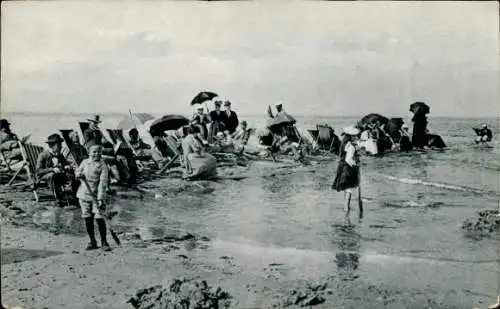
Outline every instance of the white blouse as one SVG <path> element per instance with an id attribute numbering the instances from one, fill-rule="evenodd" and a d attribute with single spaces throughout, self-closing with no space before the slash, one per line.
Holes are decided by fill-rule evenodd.
<path id="1" fill-rule="evenodd" d="M 355 147 L 352 143 L 348 142 L 350 143 L 346 143 L 345 148 L 346 155 L 345 158 L 345 162 L 352 167 L 355 166 L 356 166 L 355 156 L 356 152 L 356 148 Z"/>

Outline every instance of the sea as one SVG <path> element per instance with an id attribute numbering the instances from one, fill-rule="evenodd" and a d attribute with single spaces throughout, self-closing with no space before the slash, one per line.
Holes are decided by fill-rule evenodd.
<path id="1" fill-rule="evenodd" d="M 249 167 L 248 178 L 238 181 L 224 181 L 210 194 L 141 201 L 140 205 L 129 200 L 122 202 L 121 209 L 128 214 L 122 223 L 134 226 L 141 231 L 159 236 L 168 228 L 175 227 L 205 235 L 213 240 L 212 246 L 228 254 L 244 254 L 257 264 L 279 262 L 291 266 L 300 276 L 318 278 L 327 274 L 336 275 L 341 270 L 338 261 L 340 252 L 354 254 L 358 257 L 354 271 L 358 280 L 396 288 L 430 290 L 460 298 L 457 303 L 474 304 L 486 299 L 494 299 L 500 292 L 500 236 L 478 237 L 465 234 L 460 228 L 464 220 L 485 209 L 498 209 L 500 194 L 499 122 L 497 118 L 482 119 L 435 118 L 429 115 L 429 128 L 432 133 L 441 135 L 447 146 L 446 150 L 401 154 L 390 154 L 380 157 L 362 157 L 362 178 L 361 185 L 365 211 L 363 220 L 357 220 L 357 202 L 353 197 L 351 219 L 346 219 L 343 210 L 343 194 L 330 190 L 338 161 L 333 158 L 303 169 L 297 168 L 285 173 L 277 173 L 271 177 L 262 177 L 262 171 L 271 173 L 275 168 L 272 163 L 257 163 Z M 6 114 L 18 136 L 31 134 L 30 141 L 42 144 L 45 138 L 59 129 L 77 128 L 77 121 L 84 121 L 87 115 Z M 338 134 L 343 127 L 354 123 L 362 117 L 297 117 L 297 127 L 314 130 L 316 124 L 323 123 L 330 124 Z M 494 140 L 488 147 L 475 145 L 473 127 L 477 127 L 486 122 L 493 132 Z M 102 128 L 114 128 L 125 115 L 102 115 Z M 264 127 L 264 115 L 243 117 L 251 127 Z"/>

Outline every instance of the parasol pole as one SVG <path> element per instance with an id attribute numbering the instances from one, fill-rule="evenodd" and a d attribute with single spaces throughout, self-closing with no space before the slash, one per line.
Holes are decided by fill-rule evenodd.
<path id="1" fill-rule="evenodd" d="M 131 110 L 129 107 L 129 114 L 131 119 L 134 124 L 135 129 L 137 129 L 137 127 L 134 121 L 133 120 L 133 115 Z"/>

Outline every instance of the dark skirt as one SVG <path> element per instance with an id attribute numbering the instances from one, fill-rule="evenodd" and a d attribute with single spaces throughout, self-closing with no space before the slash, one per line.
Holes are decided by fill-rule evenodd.
<path id="1" fill-rule="evenodd" d="M 332 185 L 332 189 L 333 189 L 339 192 L 348 189 L 352 188 L 356 188 L 359 184 L 359 168 L 356 166 L 352 167 L 345 162 L 346 161 L 341 160 L 338 165 L 336 176 Z"/>

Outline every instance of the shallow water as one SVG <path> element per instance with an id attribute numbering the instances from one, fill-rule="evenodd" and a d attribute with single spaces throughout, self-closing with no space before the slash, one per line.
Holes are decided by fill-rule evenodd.
<path id="1" fill-rule="evenodd" d="M 441 135 L 450 148 L 445 151 L 384 156 L 380 158 L 363 158 L 362 180 L 365 214 L 364 219 L 358 222 L 355 198 L 350 223 L 343 217 L 343 194 L 331 191 L 330 187 L 337 163 L 333 160 L 269 177 L 261 177 L 273 173 L 273 164 L 256 162 L 248 171 L 248 178 L 241 181 L 224 181 L 214 184 L 215 189 L 212 193 L 144 200 L 139 205 L 134 200 L 120 200 L 121 212 L 118 224 L 138 229 L 143 236 L 161 236 L 167 229 L 176 228 L 208 236 L 213 240 L 212 246 L 231 255 L 243 255 L 249 258 L 248 268 L 275 262 L 285 264 L 295 270 L 297 277 L 306 275 L 312 278 L 340 274 L 344 263 L 355 263 L 353 273 L 364 282 L 393 285 L 402 288 L 432 289 L 442 291 L 460 291 L 476 301 L 500 293 L 499 251 L 500 241 L 499 235 L 479 240 L 467 237 L 459 230 L 462 222 L 478 210 L 498 208 L 500 160 L 498 142 L 493 143 L 493 148 L 477 148 L 472 143 L 475 135 L 470 126 L 476 126 L 486 120 L 442 119 L 431 119 L 431 130 Z M 318 122 L 334 123 L 337 131 L 354 120 L 333 118 Z M 48 119 L 37 118 L 37 134 L 42 135 Z M 306 128 L 316 123 L 311 119 L 303 119 Z M 489 119 L 490 127 L 497 124 Z"/>

